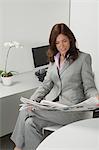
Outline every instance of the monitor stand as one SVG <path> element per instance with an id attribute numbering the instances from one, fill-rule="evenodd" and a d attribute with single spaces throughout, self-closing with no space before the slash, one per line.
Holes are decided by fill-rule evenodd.
<path id="1" fill-rule="evenodd" d="M 43 82 L 44 78 L 46 75 L 47 70 L 48 66 L 47 68 L 39 69 L 39 70 L 35 72 L 35 75 L 38 77 L 39 81 Z"/>

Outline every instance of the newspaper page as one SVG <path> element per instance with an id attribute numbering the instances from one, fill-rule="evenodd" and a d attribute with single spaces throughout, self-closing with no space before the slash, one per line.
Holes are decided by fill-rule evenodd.
<path id="1" fill-rule="evenodd" d="M 22 103 L 21 102 L 19 111 L 23 110 L 24 109 L 29 108 L 27 107 L 31 105 L 32 106 L 33 104 L 33 108 L 40 109 L 54 110 L 58 110 L 56 109 L 61 110 L 63 110 L 65 107 L 65 109 L 69 107 L 68 106 L 58 103 L 49 101 L 43 100 L 39 103 L 35 101 L 28 99 L 24 97 L 21 97 L 20 100 Z"/>
<path id="2" fill-rule="evenodd" d="M 19 105 L 21 106 L 19 110 L 20 111 L 23 109 L 25 109 L 29 107 L 29 105 L 33 106 L 33 108 L 40 109 L 54 110 L 69 111 L 84 111 L 93 110 L 99 108 L 99 101 L 96 97 L 92 97 L 82 102 L 75 105 L 69 106 L 63 104 L 57 103 L 59 102 L 55 102 L 44 100 L 43 100 L 39 103 L 37 102 L 24 97 L 22 97 L 21 96 L 20 101 L 23 103 Z"/>

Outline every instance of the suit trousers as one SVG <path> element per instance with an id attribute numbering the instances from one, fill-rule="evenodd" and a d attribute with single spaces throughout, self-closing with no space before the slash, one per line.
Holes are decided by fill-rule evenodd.
<path id="1" fill-rule="evenodd" d="M 72 112 L 67 112 L 56 110 L 50 110 L 36 109 L 32 111 L 26 110 L 21 110 L 18 117 L 14 130 L 11 136 L 11 140 L 15 143 L 17 147 L 22 149 L 23 150 L 36 150 L 36 149 L 40 143 L 41 143 L 44 138 L 43 131 L 42 133 L 42 128 L 45 127 L 58 124 L 62 125 L 66 125 L 73 122 L 84 119 L 91 118 L 92 118 L 93 112 L 90 111 L 86 112 L 78 112 L 80 111 Z"/>

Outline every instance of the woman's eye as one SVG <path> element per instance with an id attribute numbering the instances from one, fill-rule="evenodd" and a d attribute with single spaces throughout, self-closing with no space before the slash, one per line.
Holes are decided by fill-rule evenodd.
<path id="1" fill-rule="evenodd" d="M 67 42 L 67 40 L 63 40 L 63 42 Z"/>
<path id="2" fill-rule="evenodd" d="M 60 43 L 58 42 L 56 42 L 56 45 Z"/>
<path id="3" fill-rule="evenodd" d="M 65 39 L 60 42 L 57 41 L 55 44 L 57 45 L 61 43 L 65 43 L 69 41 Z"/>

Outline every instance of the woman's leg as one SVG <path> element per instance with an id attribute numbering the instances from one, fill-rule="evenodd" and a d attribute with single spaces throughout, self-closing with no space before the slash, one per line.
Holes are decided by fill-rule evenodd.
<path id="1" fill-rule="evenodd" d="M 17 148 L 28 150 L 35 150 L 36 148 L 43 139 L 42 130 L 42 128 L 48 126 L 52 125 L 59 124 L 65 125 L 75 121 L 88 118 L 88 116 L 86 116 L 84 112 L 67 112 L 57 111 L 41 110 L 37 110 L 29 112 L 25 110 L 24 110 L 20 112 L 15 128 L 13 133 L 11 137 L 12 141 L 15 143 Z"/>
<path id="2" fill-rule="evenodd" d="M 45 127 L 58 124 L 65 125 L 78 120 L 85 119 L 92 117 L 92 113 L 88 112 L 87 113 L 85 112 L 68 112 L 56 111 L 52 110 L 54 111 L 44 110 L 35 110 L 35 112 L 32 112 L 31 113 L 32 116 L 32 113 L 35 113 L 35 116 L 32 117 L 27 119 L 25 123 L 25 146 L 26 150 L 28 149 L 31 150 L 36 150 L 37 146 L 40 144 L 43 139 L 42 128 Z"/>
<path id="3" fill-rule="evenodd" d="M 12 135 L 11 138 L 12 141 L 16 144 L 17 148 L 21 148 L 20 149 L 24 146 L 24 135 L 25 129 L 24 131 L 25 127 L 24 129 L 25 125 L 25 120 L 29 117 L 29 113 L 25 110 L 21 110 L 23 111 L 20 111 L 16 124 Z"/>
<path id="4" fill-rule="evenodd" d="M 14 150 L 35 150 L 36 148 L 43 139 L 42 129 L 44 126 L 53 125 L 54 125 L 54 123 L 44 120 L 43 117 L 38 117 L 38 116 L 34 111 L 30 112 L 31 111 L 22 110 L 19 114 L 19 116 L 17 120 L 15 128 L 11 137 L 11 139 L 15 144 L 16 146 Z"/>
<path id="5" fill-rule="evenodd" d="M 91 111 L 86 111 L 88 112 L 84 111 L 67 111 L 53 110 L 49 110 L 37 109 L 36 111 L 35 109 L 35 113 L 38 117 L 39 118 L 43 118 L 43 120 L 46 120 L 52 122 L 56 124 L 65 125 L 71 123 L 75 121 L 77 121 L 85 119 L 92 118 L 93 114 L 93 112 Z"/>
<path id="6" fill-rule="evenodd" d="M 47 126 L 47 121 L 41 120 L 39 118 L 35 117 L 35 118 L 30 117 L 32 118 L 28 118 L 25 123 L 25 150 L 36 150 L 37 147 L 41 142 L 44 138 L 42 131 L 42 126 L 46 124 Z"/>

